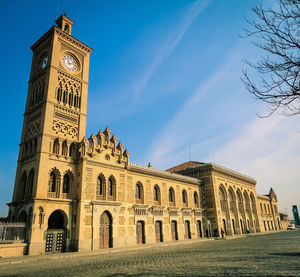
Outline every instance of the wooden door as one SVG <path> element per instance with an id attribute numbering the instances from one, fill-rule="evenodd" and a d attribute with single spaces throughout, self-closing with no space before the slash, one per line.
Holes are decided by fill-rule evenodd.
<path id="1" fill-rule="evenodd" d="M 110 230 L 109 226 L 100 226 L 100 244 L 99 248 L 109 248 L 110 236 Z"/>
<path id="2" fill-rule="evenodd" d="M 199 238 L 202 237 L 201 221 L 198 220 L 196 225 L 197 227 L 197 233 Z"/>
<path id="3" fill-rule="evenodd" d="M 156 221 L 155 224 L 155 232 L 156 242 L 161 242 L 163 241 L 162 232 L 162 222 L 160 221 Z"/>
<path id="4" fill-rule="evenodd" d="M 105 211 L 101 216 L 100 221 L 100 225 L 99 244 L 99 248 L 107 248 L 112 247 L 111 243 L 112 231 L 111 220 L 109 216 Z"/>
<path id="5" fill-rule="evenodd" d="M 176 221 L 172 221 L 171 224 L 171 230 L 172 236 L 172 240 L 178 240 L 177 231 L 177 223 Z"/>
<path id="6" fill-rule="evenodd" d="M 185 239 L 191 239 L 190 226 L 190 222 L 189 221 L 185 221 Z"/>
<path id="7" fill-rule="evenodd" d="M 138 221 L 136 224 L 136 238 L 137 244 L 140 244 L 145 243 L 144 236 L 144 223 L 142 221 Z"/>
<path id="8" fill-rule="evenodd" d="M 65 247 L 66 238 L 64 230 L 48 230 L 46 234 L 46 243 L 45 252 L 48 253 L 56 253 L 63 252 Z"/>

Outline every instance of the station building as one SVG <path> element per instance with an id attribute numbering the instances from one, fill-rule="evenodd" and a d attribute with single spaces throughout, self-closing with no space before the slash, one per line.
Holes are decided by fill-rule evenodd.
<path id="1" fill-rule="evenodd" d="M 13 199 L 9 206 L 9 219 L 26 222 L 26 239 L 29 255 L 57 252 L 93 250 L 111 247 L 123 247 L 146 243 L 201 238 L 220 235 L 221 229 L 229 236 L 259 232 L 265 232 L 281 229 L 276 196 L 272 188 L 269 194 L 264 196 L 256 194 L 256 181 L 252 178 L 215 164 L 189 161 L 166 170 L 153 169 L 151 165 L 143 166 L 130 162 L 128 151 L 108 128 L 86 137 L 87 98 L 88 92 L 89 59 L 92 49 L 71 35 L 73 21 L 64 15 L 56 20 L 57 26 L 52 27 L 32 45 L 33 56 L 14 188 Z"/>

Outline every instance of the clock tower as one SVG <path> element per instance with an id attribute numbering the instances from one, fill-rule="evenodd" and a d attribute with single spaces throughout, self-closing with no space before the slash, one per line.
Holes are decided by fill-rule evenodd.
<path id="1" fill-rule="evenodd" d="M 92 49 L 71 35 L 73 21 L 65 15 L 61 15 L 56 21 L 57 26 L 51 28 L 31 46 L 33 54 L 23 126 L 12 203 L 9 204 L 9 217 L 15 220 L 26 222 L 27 226 L 26 238 L 29 245 L 29 254 L 37 254 L 45 251 L 45 243 L 40 243 L 40 237 L 46 237 L 48 229 L 63 229 L 66 240 L 64 247 L 68 249 L 72 248 L 76 242 L 76 202 L 78 197 L 76 176 L 80 175 L 75 156 L 77 144 L 85 138 L 87 105 L 89 62 L 89 57 Z M 60 211 L 53 215 L 54 223 L 44 220 L 45 212 Z M 62 226 L 55 226 L 63 220 Z"/>

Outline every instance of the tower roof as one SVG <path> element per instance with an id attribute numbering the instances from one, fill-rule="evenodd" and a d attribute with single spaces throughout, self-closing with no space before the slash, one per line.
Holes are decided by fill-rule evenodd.
<path id="1" fill-rule="evenodd" d="M 70 35 L 71 35 L 71 30 L 72 26 L 74 23 L 75 22 L 71 20 L 71 19 L 66 16 L 66 14 L 62 14 L 55 22 L 56 22 L 58 28 L 59 28 Z"/>

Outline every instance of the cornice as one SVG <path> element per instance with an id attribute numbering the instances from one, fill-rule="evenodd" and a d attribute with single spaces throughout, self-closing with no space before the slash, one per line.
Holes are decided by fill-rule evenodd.
<path id="1" fill-rule="evenodd" d="M 151 206 L 146 204 L 140 204 L 136 203 L 131 206 L 134 208 L 148 208 Z"/>
<path id="2" fill-rule="evenodd" d="M 58 28 L 54 26 L 55 33 L 59 35 L 59 36 L 63 38 L 68 42 L 74 45 L 75 45 L 85 51 L 89 53 L 90 53 L 94 50 L 92 48 L 83 43 L 77 39 L 70 35 Z"/>
<path id="3" fill-rule="evenodd" d="M 67 33 L 54 26 L 53 26 L 29 48 L 33 51 L 43 42 L 49 37 L 55 33 L 66 41 L 76 46 L 89 53 L 90 53 L 94 50 L 93 49 Z"/>
<path id="4" fill-rule="evenodd" d="M 98 166 L 100 166 L 112 169 L 118 169 L 125 170 L 125 167 L 114 165 L 105 163 L 92 160 L 88 159 L 87 160 L 87 164 Z"/>
<path id="5" fill-rule="evenodd" d="M 190 184 L 197 185 L 197 186 L 200 185 L 201 180 L 199 180 L 195 178 L 189 177 L 174 173 L 172 173 L 156 169 L 143 167 L 144 166 L 140 166 L 130 163 L 128 167 L 128 171 L 131 172 L 139 173 L 162 178 L 167 179 L 178 181 Z"/>
<path id="6" fill-rule="evenodd" d="M 59 199 L 41 198 L 32 198 L 29 200 L 16 201 L 8 203 L 7 204 L 8 206 L 21 204 L 22 203 L 28 204 L 36 202 L 47 202 L 64 203 L 69 203 L 73 202 L 73 200 L 67 199 Z"/>
<path id="7" fill-rule="evenodd" d="M 210 165 L 212 170 L 213 170 L 216 172 L 218 172 L 237 179 L 250 183 L 255 186 L 256 184 L 256 180 L 248 176 L 227 168 L 214 164 L 212 164 L 212 163 L 208 165 Z"/>
<path id="8" fill-rule="evenodd" d="M 42 43 L 48 38 L 52 35 L 54 34 L 54 30 L 55 26 L 53 26 L 43 35 L 30 47 L 33 52 L 41 43 Z"/>
<path id="9" fill-rule="evenodd" d="M 266 200 L 270 201 L 270 198 L 268 196 L 262 195 L 257 194 L 257 198 L 264 200 Z"/>
<path id="10" fill-rule="evenodd" d="M 179 174 L 179 172 L 184 173 L 196 173 L 202 170 L 207 170 L 222 174 L 227 176 L 235 178 L 241 181 L 243 181 L 252 184 L 254 187 L 256 184 L 256 180 L 248 176 L 232 170 L 221 166 L 216 164 L 211 163 L 208 163 L 201 165 L 190 168 L 188 168 L 184 170 L 178 171 Z"/>
<path id="11" fill-rule="evenodd" d="M 90 203 L 93 205 L 98 205 L 113 206 L 120 206 L 123 204 L 119 202 L 102 201 L 91 201 Z"/>
<path id="12" fill-rule="evenodd" d="M 34 202 L 51 202 L 58 203 L 69 204 L 73 202 L 73 200 L 69 199 L 49 198 L 34 198 L 34 200 L 33 198 Z"/>
<path id="13" fill-rule="evenodd" d="M 60 107 L 66 108 L 67 107 L 56 102 L 54 102 L 50 100 L 46 100 L 46 103 L 48 103 L 59 106 Z M 87 114 L 80 111 L 81 110 L 76 111 L 78 110 L 73 110 L 81 116 L 87 116 Z"/>

